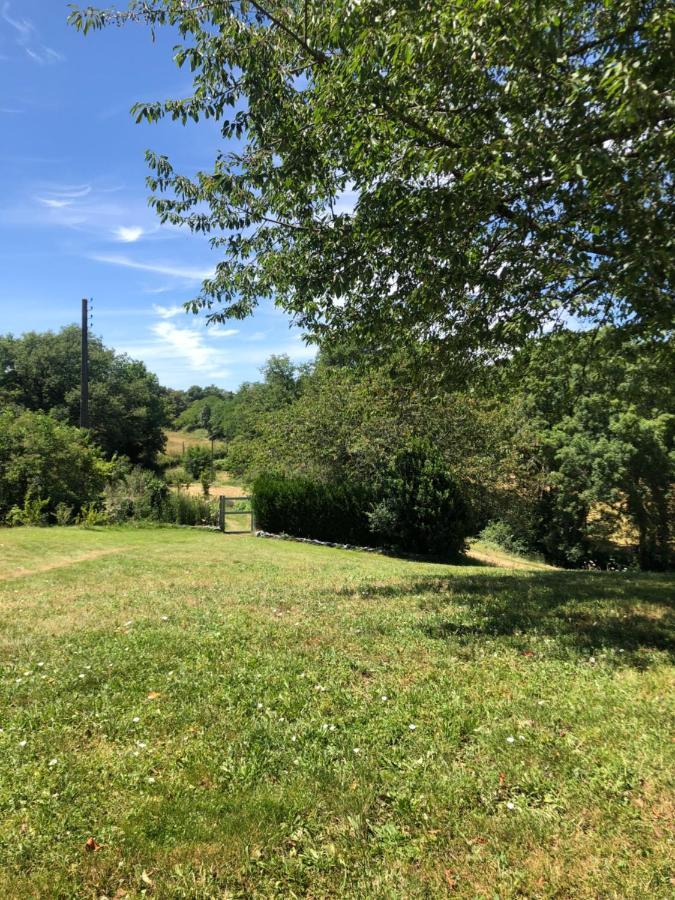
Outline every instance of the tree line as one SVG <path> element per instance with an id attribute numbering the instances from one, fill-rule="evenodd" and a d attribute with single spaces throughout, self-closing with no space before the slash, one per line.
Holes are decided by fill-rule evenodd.
<path id="1" fill-rule="evenodd" d="M 225 464 L 230 471 L 252 482 L 261 474 L 305 478 L 316 484 L 378 485 L 393 475 L 403 453 L 416 451 L 420 468 L 432 461 L 449 474 L 470 505 L 470 531 L 475 534 L 485 529 L 508 547 L 541 554 L 548 562 L 568 566 L 640 563 L 644 567 L 663 568 L 671 559 L 673 508 L 673 437 L 675 433 L 674 354 L 668 337 L 631 340 L 610 327 L 589 331 L 562 330 L 530 341 L 518 352 L 498 362 L 487 359 L 462 381 L 430 377 L 412 353 L 400 353 L 374 365 L 348 347 L 320 353 L 315 365 L 295 368 L 287 358 L 272 359 L 259 386 L 245 386 L 224 404 L 238 409 L 229 434 Z M 428 503 L 438 504 L 438 495 L 431 493 Z"/>
<path id="2" fill-rule="evenodd" d="M 218 466 L 266 492 L 267 509 L 295 510 L 295 525 L 278 523 L 280 530 L 301 530 L 312 506 L 316 531 L 326 538 L 406 545 L 410 549 L 440 552 L 444 540 L 458 548 L 462 540 L 446 531 L 450 520 L 461 521 L 461 536 L 481 533 L 504 546 L 563 566 L 636 564 L 651 568 L 665 568 L 672 559 L 673 483 L 675 418 L 674 351 L 668 336 L 627 338 L 617 329 L 561 330 L 529 341 L 518 351 L 497 361 L 487 357 L 463 372 L 430 370 L 412 349 L 376 359 L 346 341 L 321 350 L 314 363 L 296 366 L 285 356 L 270 357 L 259 382 L 243 383 L 237 391 L 195 386 L 183 391 L 163 388 L 143 364 L 109 350 L 95 337 L 91 346 L 91 430 L 79 431 L 79 329 L 72 325 L 61 332 L 0 337 L 0 516 L 18 521 L 47 515 L 55 522 L 71 511 L 111 508 L 117 521 L 133 513 L 195 522 L 208 519 L 208 510 L 168 509 L 172 459 L 163 454 L 165 426 L 196 430 L 221 440 Z M 213 462 L 207 448 L 194 448 L 182 463 L 195 480 Z M 284 502 L 272 501 L 272 480 Z"/>

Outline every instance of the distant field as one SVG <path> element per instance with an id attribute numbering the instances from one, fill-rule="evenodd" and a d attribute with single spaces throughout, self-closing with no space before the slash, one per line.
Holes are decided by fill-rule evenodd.
<path id="1" fill-rule="evenodd" d="M 581 573 L 532 566 L 477 544 L 465 565 L 447 566 L 294 543 L 176 528 L 0 529 L 0 896 L 10 898 L 402 898 L 664 898 L 672 896 L 673 746 L 673 580 L 665 575 Z"/>
<path id="2" fill-rule="evenodd" d="M 233 497 L 241 497 L 248 496 L 248 492 L 237 479 L 232 478 L 228 473 L 222 472 L 215 472 L 216 482 L 209 488 L 209 495 L 215 498 L 220 496 Z M 187 489 L 188 493 L 197 496 L 203 495 L 203 488 L 199 482 L 193 482 Z"/>
<path id="3" fill-rule="evenodd" d="M 172 456 L 178 456 L 182 454 L 184 450 L 192 446 L 206 446 L 210 448 L 211 444 L 205 430 L 200 429 L 193 432 L 181 431 L 166 431 L 167 441 L 165 453 Z M 213 448 L 220 450 L 224 446 L 222 442 L 216 441 Z"/>
<path id="4" fill-rule="evenodd" d="M 167 443 L 165 451 L 168 455 L 180 456 L 189 446 L 205 446 L 210 448 L 211 444 L 204 430 L 198 430 L 194 432 L 174 431 L 166 431 Z M 237 479 L 224 472 L 218 471 L 215 474 L 215 482 L 210 489 L 210 496 L 216 498 L 220 496 L 233 497 L 248 496 L 248 492 Z M 200 482 L 195 481 L 185 489 L 190 494 L 196 496 L 202 496 L 203 490 Z M 224 445 L 216 440 L 214 447 L 216 451 L 221 450 Z"/>

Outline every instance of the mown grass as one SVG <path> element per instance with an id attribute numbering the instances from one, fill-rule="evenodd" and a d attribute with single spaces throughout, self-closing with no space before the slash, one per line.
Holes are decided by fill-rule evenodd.
<path id="1" fill-rule="evenodd" d="M 168 529 L 68 529 L 0 531 L 0 704 L 0 897 L 348 897 L 671 897 L 672 751 L 672 579 L 667 576 L 562 572 L 468 564 L 454 567 L 261 539 Z M 91 836 L 101 849 L 84 849 Z"/>

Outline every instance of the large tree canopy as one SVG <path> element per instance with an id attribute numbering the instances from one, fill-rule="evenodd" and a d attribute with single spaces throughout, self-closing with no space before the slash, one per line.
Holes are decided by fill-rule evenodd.
<path id="1" fill-rule="evenodd" d="M 95 441 L 109 456 L 116 453 L 128 456 L 132 461 L 150 465 L 165 443 L 163 428 L 167 417 L 161 389 L 155 375 L 148 372 L 144 364 L 105 347 L 99 338 L 91 335 L 89 343 L 90 378 L 89 401 L 90 430 Z M 0 336 L 0 405 L 13 405 L 30 410 L 47 412 L 60 421 L 74 425 L 79 421 L 80 397 L 80 329 L 74 325 L 63 328 L 60 332 L 27 333 L 17 338 L 10 335 Z"/>
<path id="2" fill-rule="evenodd" d="M 181 36 L 174 60 L 193 72 L 193 96 L 135 107 L 138 120 L 216 118 L 229 145 L 216 155 L 212 172 L 177 174 L 168 158 L 148 153 L 153 204 L 162 219 L 208 233 L 223 257 L 194 304 L 215 319 L 246 316 L 262 297 L 273 297 L 315 336 L 342 334 L 376 346 L 415 339 L 431 347 L 505 347 L 570 316 L 623 325 L 642 332 L 672 327 L 673 316 L 673 30 L 675 10 L 669 0 L 360 0 L 136 0 L 123 12 L 88 9 L 72 13 L 72 22 L 84 31 L 130 20 L 175 26 Z"/>

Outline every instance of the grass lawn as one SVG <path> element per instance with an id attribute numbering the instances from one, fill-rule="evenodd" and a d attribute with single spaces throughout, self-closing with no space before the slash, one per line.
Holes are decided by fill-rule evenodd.
<path id="1" fill-rule="evenodd" d="M 481 897 L 652 898 L 672 896 L 672 642 L 673 579 L 668 576 L 563 572 L 539 567 L 498 568 L 499 554 L 454 567 L 276 541 L 178 529 L 78 529 L 0 530 L 0 898 L 118 898 L 328 897 L 351 898 Z M 88 837 L 101 849 L 86 851 Z"/>

